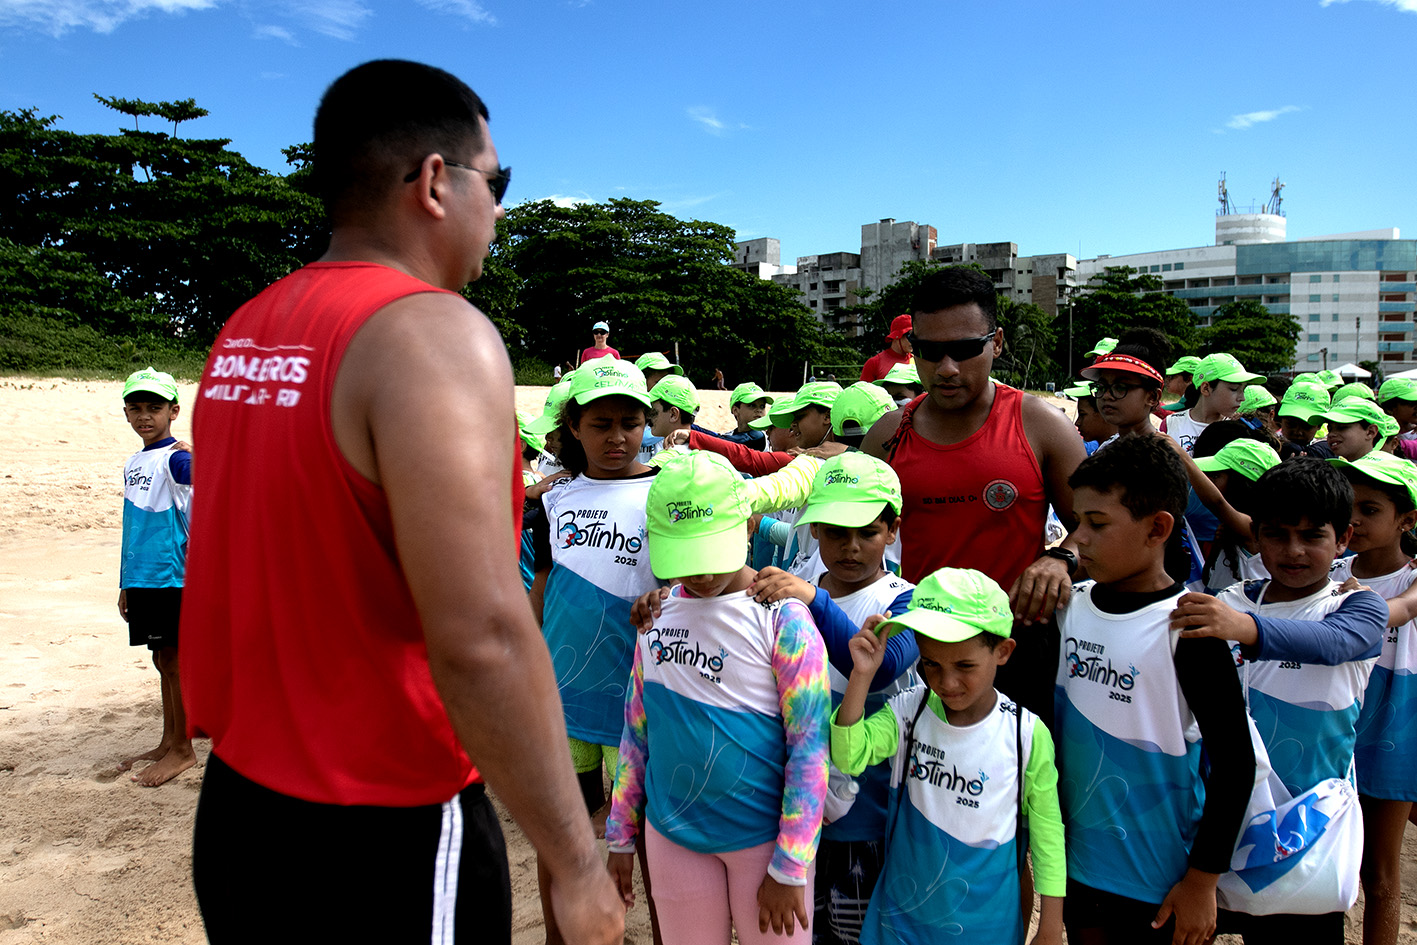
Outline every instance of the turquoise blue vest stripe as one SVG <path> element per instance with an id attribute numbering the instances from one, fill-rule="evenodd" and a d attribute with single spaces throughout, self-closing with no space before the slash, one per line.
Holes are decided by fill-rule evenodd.
<path id="1" fill-rule="evenodd" d="M 1393 800 L 1417 801 L 1417 675 L 1403 669 L 1395 673 L 1379 664 L 1372 671 L 1362 711 L 1359 715 L 1355 759 L 1359 792 L 1365 796 Z"/>
<path id="2" fill-rule="evenodd" d="M 1354 728 L 1361 709 L 1356 702 L 1346 709 L 1306 708 L 1280 700 L 1251 686 L 1249 693 L 1250 712 L 1268 752 L 1274 771 L 1293 796 L 1298 796 L 1326 779 L 1347 777 L 1354 750 Z"/>
<path id="3" fill-rule="evenodd" d="M 643 698 L 651 745 L 646 776 L 646 815 L 657 831 L 681 846 L 704 854 L 740 850 L 777 840 L 783 808 L 783 769 L 787 759 L 782 719 L 753 711 L 724 709 L 681 696 L 658 682 L 645 681 Z"/>
<path id="4" fill-rule="evenodd" d="M 630 623 L 631 602 L 607 593 L 569 569 L 554 563 L 549 573 L 544 598 L 544 634 L 558 682 L 568 733 L 573 737 L 596 744 L 618 747 L 624 724 L 624 706 L 634 655 L 635 635 Z"/>

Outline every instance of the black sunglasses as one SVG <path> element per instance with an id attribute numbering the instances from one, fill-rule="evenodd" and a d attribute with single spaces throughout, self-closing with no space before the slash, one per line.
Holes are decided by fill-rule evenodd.
<path id="1" fill-rule="evenodd" d="M 982 354 L 986 346 L 994 340 L 995 334 L 991 333 L 975 338 L 969 338 L 950 341 L 940 341 L 921 339 L 912 331 L 906 337 L 910 342 L 915 356 L 926 362 L 939 362 L 947 356 L 956 363 L 969 360 Z"/>
<path id="2" fill-rule="evenodd" d="M 510 182 L 512 169 L 508 167 L 501 167 L 495 172 L 485 170 L 466 164 L 444 159 L 444 165 L 473 171 L 488 176 L 487 181 L 496 204 L 501 205 Z M 421 166 L 403 178 L 405 183 L 411 183 L 418 179 L 421 173 Z"/>

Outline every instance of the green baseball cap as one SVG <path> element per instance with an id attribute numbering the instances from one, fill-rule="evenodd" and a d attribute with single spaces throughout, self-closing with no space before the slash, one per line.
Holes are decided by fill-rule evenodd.
<path id="1" fill-rule="evenodd" d="M 820 523 L 858 529 L 877 520 L 885 506 L 889 505 L 899 514 L 903 506 L 899 477 L 888 464 L 859 451 L 851 451 L 834 457 L 822 464 L 815 475 L 809 499 L 798 520 L 799 524 Z"/>
<path id="2" fill-rule="evenodd" d="M 819 406 L 829 410 L 843 390 L 836 382 L 819 381 L 805 384 L 788 400 L 778 402 L 773 405 L 766 416 L 771 425 L 785 428 L 791 426 L 795 413 L 808 406 Z"/>
<path id="3" fill-rule="evenodd" d="M 1192 382 L 1198 389 L 1202 383 L 1228 382 L 1235 383 L 1262 382 L 1267 378 L 1246 371 L 1238 360 L 1228 353 L 1216 353 L 1203 358 L 1192 373 Z"/>
<path id="4" fill-rule="evenodd" d="M 1109 337 L 1104 337 L 1090 350 L 1084 354 L 1088 357 L 1094 357 L 1112 352 L 1118 344 L 1118 339 Z"/>
<path id="5" fill-rule="evenodd" d="M 1164 373 L 1169 376 L 1185 373 L 1188 374 L 1194 374 L 1201 363 L 1201 358 L 1194 356 L 1183 356 L 1170 366 Z"/>
<path id="6" fill-rule="evenodd" d="M 929 575 L 916 585 L 909 610 L 882 623 L 875 632 L 889 636 L 907 630 L 913 630 L 931 639 L 947 643 L 960 642 L 986 632 L 1007 638 L 1011 635 L 1013 618 L 1007 595 L 997 583 L 977 570 L 942 568 Z"/>
<path id="7" fill-rule="evenodd" d="M 740 403 L 754 403 L 760 400 L 765 400 L 771 405 L 775 399 L 754 382 L 746 382 L 736 386 L 731 393 L 729 403 L 730 408 Z"/>
<path id="8" fill-rule="evenodd" d="M 704 574 L 723 574 L 740 568 L 746 561 L 747 537 L 744 525 L 751 515 L 746 481 L 724 458 L 711 452 L 695 451 L 666 463 L 655 476 L 646 495 L 646 528 L 652 572 L 661 580 Z"/>
<path id="9" fill-rule="evenodd" d="M 1281 401 L 1277 413 L 1279 417 L 1290 417 L 1310 422 L 1330 408 L 1330 399 L 1327 388 L 1321 383 L 1296 381 L 1288 388 Z"/>
<path id="10" fill-rule="evenodd" d="M 1321 382 L 1331 389 L 1342 386 L 1344 382 L 1341 376 L 1336 371 L 1330 370 L 1324 370 L 1317 373 Z"/>
<path id="11" fill-rule="evenodd" d="M 633 364 L 643 372 L 654 370 L 660 371 L 667 370 L 678 376 L 683 376 L 684 372 L 681 366 L 671 363 L 663 353 L 655 351 L 642 354 Z"/>
<path id="12" fill-rule="evenodd" d="M 539 453 L 545 452 L 545 436 L 531 432 L 527 428 L 533 418 L 525 412 L 516 411 L 520 439 L 527 446 Z"/>
<path id="13" fill-rule="evenodd" d="M 924 389 L 913 361 L 894 364 L 885 376 L 869 383 L 882 387 L 888 384 L 908 385 Z"/>
<path id="14" fill-rule="evenodd" d="M 1277 404 L 1276 399 L 1271 392 L 1259 385 L 1249 385 L 1244 390 L 1244 395 L 1238 411 L 1240 414 L 1251 413 L 1262 408 L 1268 407 Z"/>
<path id="15" fill-rule="evenodd" d="M 1195 459 L 1196 467 L 1205 472 L 1236 471 L 1252 481 L 1256 481 L 1267 470 L 1279 464 L 1281 458 L 1269 445 L 1256 440 L 1243 438 L 1231 441 L 1214 455 Z"/>
<path id="16" fill-rule="evenodd" d="M 1378 390 L 1376 396 L 1377 402 L 1381 404 L 1391 400 L 1417 401 L 1417 378 L 1409 378 L 1393 377 L 1384 381 Z"/>
<path id="17" fill-rule="evenodd" d="M 1414 506 L 1417 506 L 1417 465 L 1403 458 L 1376 449 L 1353 461 L 1338 457 L 1331 458 L 1327 460 L 1346 474 L 1349 470 L 1383 483 L 1399 486 L 1407 490 L 1408 495 Z"/>
<path id="18" fill-rule="evenodd" d="M 1349 398 L 1340 402 L 1336 402 L 1325 412 L 1320 415 L 1324 420 L 1335 423 L 1344 423 L 1365 422 L 1377 426 L 1383 437 L 1397 434 L 1399 430 L 1397 422 L 1373 402 L 1358 398 Z"/>
<path id="19" fill-rule="evenodd" d="M 627 396 L 649 408 L 652 404 L 642 372 L 630 362 L 609 356 L 584 362 L 576 371 L 570 383 L 570 398 L 578 404 L 583 405 L 608 396 Z"/>
<path id="20" fill-rule="evenodd" d="M 884 389 L 868 382 L 856 382 L 841 391 L 831 406 L 831 423 L 834 436 L 851 435 L 864 435 L 881 416 L 895 409 L 895 403 Z"/>
<path id="21" fill-rule="evenodd" d="M 1336 404 L 1342 400 L 1354 397 L 1371 401 L 1375 401 L 1375 393 L 1367 384 L 1360 382 L 1353 382 L 1342 386 L 1332 393 L 1332 403 Z"/>
<path id="22" fill-rule="evenodd" d="M 1291 383 L 1305 383 L 1324 384 L 1323 379 L 1315 372 L 1303 372 L 1305 373 L 1296 374 Z"/>
<path id="23" fill-rule="evenodd" d="M 763 431 L 775 426 L 772 418 L 770 414 L 764 414 L 763 416 L 749 422 L 748 425 L 750 429 Z"/>
<path id="24" fill-rule="evenodd" d="M 563 379 L 562 383 L 552 386 L 548 392 L 542 414 L 522 426 L 523 432 L 544 436 L 560 427 L 562 408 L 571 395 L 571 384 Z"/>
<path id="25" fill-rule="evenodd" d="M 126 379 L 122 393 L 124 399 L 134 392 L 147 392 L 155 394 L 174 404 L 178 403 L 178 387 L 172 375 L 149 366 L 148 368 L 135 372 Z"/>
<path id="26" fill-rule="evenodd" d="M 1067 388 L 1060 392 L 1062 395 L 1076 398 L 1095 396 L 1095 392 L 1092 382 L 1088 381 L 1084 381 Z"/>
<path id="27" fill-rule="evenodd" d="M 697 414 L 700 409 L 700 400 L 697 392 L 692 383 L 682 376 L 671 374 L 662 378 L 649 393 L 651 401 L 661 401 L 690 414 Z"/>

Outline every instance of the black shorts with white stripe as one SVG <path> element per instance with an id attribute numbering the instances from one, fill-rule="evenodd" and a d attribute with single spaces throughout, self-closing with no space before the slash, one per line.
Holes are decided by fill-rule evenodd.
<path id="1" fill-rule="evenodd" d="M 206 767 L 196 818 L 193 857 L 193 879 L 208 938 L 213 943 L 348 941 L 401 943 L 510 942 L 511 896 L 505 845 L 495 812 L 481 785 L 473 785 L 445 804 L 403 808 L 317 804 L 274 792 L 242 776 L 213 754 Z"/>

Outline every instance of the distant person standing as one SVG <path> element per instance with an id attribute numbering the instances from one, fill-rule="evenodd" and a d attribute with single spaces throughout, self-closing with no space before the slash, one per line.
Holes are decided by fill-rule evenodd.
<path id="1" fill-rule="evenodd" d="M 719 368 L 715 368 L 713 381 L 714 380 L 715 389 L 720 390 L 725 390 L 725 380 L 723 372 Z"/>
<path id="2" fill-rule="evenodd" d="M 481 275 L 511 172 L 500 165 L 481 99 L 455 76 L 416 62 L 381 60 L 358 66 L 329 86 L 314 120 L 315 175 L 332 227 L 327 254 L 264 290 L 227 320 L 204 369 L 193 431 L 207 457 L 195 464 L 195 504 L 180 656 L 190 731 L 213 738 L 196 817 L 192 871 L 207 936 L 214 943 L 252 941 L 274 930 L 291 941 L 511 941 L 511 896 L 505 845 L 484 779 L 531 839 L 551 877 L 550 901 L 568 941 L 610 943 L 623 937 L 623 909 L 602 865 L 571 764 L 552 662 L 517 573 L 523 493 L 511 369 L 499 332 L 456 291 Z"/>
<path id="3" fill-rule="evenodd" d="M 619 359 L 619 352 L 608 345 L 609 324 L 604 321 L 598 321 L 592 327 L 593 345 L 583 350 L 579 360 L 582 365 L 587 361 L 612 356 Z"/>
<path id="4" fill-rule="evenodd" d="M 892 320 L 887 338 L 889 345 L 883 350 L 869 359 L 863 367 L 860 381 L 871 382 L 884 378 L 895 365 L 912 363 L 912 346 L 908 336 L 912 330 L 912 316 L 907 313 L 898 316 Z"/>

